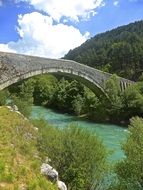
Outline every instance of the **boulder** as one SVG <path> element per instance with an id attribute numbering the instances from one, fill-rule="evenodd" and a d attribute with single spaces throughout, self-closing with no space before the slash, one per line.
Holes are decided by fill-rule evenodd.
<path id="1" fill-rule="evenodd" d="M 58 173 L 53 167 L 48 164 L 43 163 L 41 167 L 41 174 L 45 175 L 49 180 L 54 181 L 56 182 L 58 179 Z"/>
<path id="2" fill-rule="evenodd" d="M 64 182 L 58 180 L 57 183 L 58 189 L 61 190 L 67 190 L 67 188 Z"/>
<path id="3" fill-rule="evenodd" d="M 12 108 L 12 110 L 17 112 L 18 111 L 18 107 L 15 105 L 13 105 Z"/>
<path id="4" fill-rule="evenodd" d="M 64 182 L 58 180 L 58 173 L 53 167 L 46 163 L 43 163 L 41 167 L 41 174 L 45 175 L 51 182 L 53 182 L 57 183 L 58 189 L 61 190 L 67 190 L 67 188 Z M 46 160 L 47 161 L 51 160 L 47 157 Z"/>

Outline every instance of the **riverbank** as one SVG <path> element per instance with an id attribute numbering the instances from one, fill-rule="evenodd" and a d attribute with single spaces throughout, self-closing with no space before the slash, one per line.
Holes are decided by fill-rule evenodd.
<path id="1" fill-rule="evenodd" d="M 81 117 L 76 117 L 76 116 L 65 113 L 64 114 L 53 110 L 54 109 L 48 109 L 44 107 L 40 106 L 33 106 L 32 109 L 31 118 L 36 119 L 42 118 L 46 120 L 48 123 L 53 125 L 59 128 L 63 128 L 66 127 L 72 123 L 76 124 L 80 127 L 85 129 L 98 136 L 101 138 L 104 144 L 110 151 L 114 151 L 114 154 L 109 159 L 115 162 L 118 160 L 122 159 L 124 156 L 123 152 L 121 150 L 121 143 L 123 143 L 126 139 L 128 132 L 129 131 L 121 126 L 108 124 L 106 124 L 96 123 L 92 121 L 90 121 Z"/>
<path id="2" fill-rule="evenodd" d="M 89 117 L 89 115 L 87 114 L 83 114 L 77 115 L 72 112 L 71 114 L 71 112 L 67 112 L 67 110 L 63 110 L 59 109 L 56 108 L 51 106 L 47 106 L 37 105 L 36 104 L 33 106 L 41 106 L 47 109 L 49 109 L 54 110 L 52 111 L 60 114 L 68 114 L 74 117 L 77 117 L 79 119 L 93 123 L 96 123 L 106 125 L 116 125 L 126 128 L 124 129 L 128 128 L 129 122 L 130 121 L 126 121 L 122 120 L 121 121 L 115 120 L 112 119 L 112 120 L 107 119 L 102 121 L 103 120 L 97 120 L 93 117 Z"/>

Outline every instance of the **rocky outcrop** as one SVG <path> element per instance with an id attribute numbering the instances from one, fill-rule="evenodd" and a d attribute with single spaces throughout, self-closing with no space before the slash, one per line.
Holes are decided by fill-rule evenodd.
<path id="1" fill-rule="evenodd" d="M 65 183 L 61 181 L 59 181 L 58 177 L 58 173 L 53 167 L 46 163 L 43 163 L 41 167 L 41 174 L 42 174 L 47 177 L 50 181 L 55 182 L 56 182 L 59 190 L 67 190 L 67 188 Z"/>

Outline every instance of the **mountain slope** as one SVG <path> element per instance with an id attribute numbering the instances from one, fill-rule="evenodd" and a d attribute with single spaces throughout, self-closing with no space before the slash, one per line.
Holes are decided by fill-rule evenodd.
<path id="1" fill-rule="evenodd" d="M 95 68 L 101 69 L 108 72 L 115 73 L 116 73 L 121 76 L 131 79 L 137 79 L 140 75 L 142 73 L 143 67 L 143 21 L 137 21 L 139 22 L 132 23 L 128 25 L 119 27 L 110 31 L 104 32 L 106 33 L 99 34 L 92 38 L 88 40 L 80 46 L 74 49 L 69 51 L 65 56 L 64 59 L 68 59 L 77 61 Z"/>

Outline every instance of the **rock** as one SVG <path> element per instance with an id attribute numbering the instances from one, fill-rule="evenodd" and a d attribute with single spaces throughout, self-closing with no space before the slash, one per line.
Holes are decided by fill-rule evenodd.
<path id="1" fill-rule="evenodd" d="M 13 105 L 12 108 L 12 110 L 17 112 L 18 111 L 18 107 L 15 105 Z"/>
<path id="2" fill-rule="evenodd" d="M 50 181 L 55 182 L 56 182 L 59 190 L 67 190 L 66 184 L 63 182 L 58 180 L 58 173 L 53 167 L 46 163 L 43 163 L 41 167 L 41 174 L 45 175 Z M 46 161 L 49 161 L 49 159 L 47 156 Z"/>
<path id="3" fill-rule="evenodd" d="M 11 106 L 5 106 L 9 109 L 12 109 Z"/>
<path id="4" fill-rule="evenodd" d="M 21 115 L 22 115 L 21 112 L 17 111 L 13 111 L 15 112 Z"/>
<path id="5" fill-rule="evenodd" d="M 64 182 L 60 181 L 57 181 L 57 185 L 59 190 L 67 190 L 67 188 Z"/>
<path id="6" fill-rule="evenodd" d="M 53 181 L 57 181 L 58 179 L 58 173 L 53 167 L 48 164 L 43 163 L 41 167 L 41 174 L 45 175 L 49 180 Z"/>

